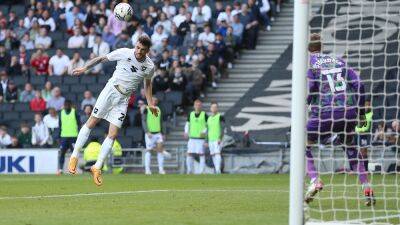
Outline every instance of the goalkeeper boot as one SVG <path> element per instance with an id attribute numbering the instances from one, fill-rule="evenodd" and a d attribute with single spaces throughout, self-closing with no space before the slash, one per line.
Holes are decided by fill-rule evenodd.
<path id="1" fill-rule="evenodd" d="M 368 187 L 364 189 L 365 202 L 365 206 L 368 206 L 375 205 L 376 202 L 372 188 Z"/>
<path id="2" fill-rule="evenodd" d="M 76 170 L 78 162 L 78 158 L 76 157 L 70 157 L 68 167 L 69 172 L 72 174 L 76 174 Z"/>
<path id="3" fill-rule="evenodd" d="M 322 190 L 324 185 L 322 181 L 319 178 L 314 181 L 311 181 L 306 194 L 304 202 L 308 204 L 313 201 L 316 194 Z"/>
<path id="4" fill-rule="evenodd" d="M 101 169 L 98 169 L 94 167 L 96 166 L 92 166 L 90 169 L 91 172 L 93 177 L 94 182 L 97 186 L 101 186 L 103 181 L 102 178 L 101 173 Z"/>

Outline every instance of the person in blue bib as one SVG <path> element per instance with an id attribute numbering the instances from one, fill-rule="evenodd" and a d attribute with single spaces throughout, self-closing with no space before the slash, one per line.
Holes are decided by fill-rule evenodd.
<path id="1" fill-rule="evenodd" d="M 188 146 L 186 162 L 187 168 L 187 174 L 190 174 L 194 172 L 193 168 L 194 166 L 194 156 L 198 155 L 200 160 L 199 171 L 196 172 L 199 174 L 203 174 L 205 167 L 205 155 L 204 150 L 205 140 L 207 129 L 207 120 L 208 116 L 202 109 L 202 103 L 199 99 L 194 102 L 194 110 L 188 116 L 187 121 L 185 127 L 184 137 L 188 140 Z"/>
<path id="2" fill-rule="evenodd" d="M 225 122 L 224 118 L 218 111 L 218 105 L 216 102 L 212 102 L 210 106 L 211 115 L 209 117 L 208 115 L 207 124 L 207 135 L 208 145 L 213 162 L 216 174 L 220 174 L 221 172 L 221 145 L 224 133 L 224 122 Z"/>

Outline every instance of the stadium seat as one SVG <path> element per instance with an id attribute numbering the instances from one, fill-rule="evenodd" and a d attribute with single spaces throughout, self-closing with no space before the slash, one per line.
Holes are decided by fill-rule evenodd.
<path id="1" fill-rule="evenodd" d="M 63 96 L 64 96 L 66 100 L 69 100 L 73 102 L 71 103 L 75 103 L 77 104 L 76 100 L 77 101 L 76 93 L 70 92 L 66 92 L 68 93 L 64 93 Z"/>
<path id="2" fill-rule="evenodd" d="M 109 127 L 109 122 L 105 120 L 101 120 L 97 125 L 97 127 L 104 129 L 104 131 L 107 131 Z"/>
<path id="3" fill-rule="evenodd" d="M 9 112 L 13 111 L 14 107 L 14 104 L 12 103 L 1 103 L 0 106 L 0 111 L 3 112 Z"/>
<path id="4" fill-rule="evenodd" d="M 20 126 L 21 122 L 20 120 L 7 120 L 5 121 L 9 128 L 10 127 L 14 128 L 16 129 Z M 29 121 L 32 122 L 33 122 L 33 118 L 32 120 Z"/>
<path id="5" fill-rule="evenodd" d="M 73 85 L 70 85 L 70 89 L 69 87 L 70 92 L 77 93 L 79 95 L 83 95 L 83 91 L 84 93 L 87 89 L 88 90 L 86 85 L 84 84 L 77 84 Z"/>
<path id="6" fill-rule="evenodd" d="M 18 17 L 19 15 L 20 17 L 25 15 L 25 9 L 24 5 L 16 4 L 17 5 L 12 5 L 10 11 L 14 11 Z"/>
<path id="7" fill-rule="evenodd" d="M 20 113 L 16 112 L 10 112 L 8 113 L 4 113 L 4 119 L 6 122 L 11 121 L 19 121 L 20 119 Z"/>
<path id="8" fill-rule="evenodd" d="M 132 138 L 126 137 L 122 137 L 124 136 L 120 137 L 117 138 L 118 142 L 120 142 L 121 146 L 124 148 L 128 148 L 132 147 Z"/>
<path id="9" fill-rule="evenodd" d="M 141 128 L 131 127 L 130 127 L 125 130 L 125 135 L 128 137 L 133 138 L 131 139 L 135 142 L 141 142 L 143 139 L 143 131 Z"/>
<path id="10" fill-rule="evenodd" d="M 26 112 L 30 111 L 29 103 L 21 102 L 16 102 L 18 103 L 14 103 L 14 110 L 18 112 Z"/>
<path id="11" fill-rule="evenodd" d="M 47 80 L 51 82 L 53 85 L 54 86 L 59 86 L 62 82 L 62 77 L 60 76 L 49 76 Z"/>
<path id="12" fill-rule="evenodd" d="M 112 75 L 114 71 L 116 66 L 116 62 L 107 62 L 103 64 L 103 67 L 105 74 L 108 78 L 112 76 L 110 75 Z"/>
<path id="13" fill-rule="evenodd" d="M 158 92 L 157 93 L 156 91 L 155 96 L 159 101 L 160 102 L 164 101 L 165 97 L 165 93 L 160 91 Z"/>
<path id="14" fill-rule="evenodd" d="M 42 89 L 43 88 L 46 81 L 46 76 L 39 76 L 35 75 L 30 77 L 30 82 L 33 86 L 38 87 L 40 88 L 38 89 Z"/>
<path id="15" fill-rule="evenodd" d="M 101 92 L 102 88 L 103 90 L 104 85 L 98 84 L 92 84 L 94 85 L 90 85 L 89 88 L 92 92 L 96 92 L 97 93 Z"/>
<path id="16" fill-rule="evenodd" d="M 175 105 L 173 106 L 178 106 L 182 105 L 182 101 L 183 93 L 178 91 L 170 91 L 172 92 L 167 92 L 165 98 L 166 101 L 170 101 Z"/>
<path id="17" fill-rule="evenodd" d="M 2 15 L 7 15 L 9 10 L 9 6 L 7 5 L 0 5 L 0 11 L 4 14 Z"/>
<path id="18" fill-rule="evenodd" d="M 91 132 L 91 136 L 92 135 L 96 137 L 101 137 L 101 139 L 103 138 L 106 131 L 104 128 L 99 127 L 95 127 Z"/>
<path id="19" fill-rule="evenodd" d="M 103 85 L 103 87 L 105 83 L 106 84 L 108 80 L 109 80 L 111 76 L 107 74 L 103 75 L 100 75 L 98 78 L 98 83 Z"/>
<path id="20" fill-rule="evenodd" d="M 163 101 L 159 103 L 159 109 L 160 107 L 162 114 L 164 122 L 165 121 L 169 118 L 167 117 L 172 117 L 174 112 L 174 107 L 172 102 L 168 101 Z"/>
<path id="21" fill-rule="evenodd" d="M 63 83 L 66 84 L 78 84 L 79 82 L 79 78 L 77 77 L 72 76 L 68 75 L 66 76 L 64 76 L 63 79 Z"/>
<path id="22" fill-rule="evenodd" d="M 63 33 L 61 32 L 50 32 L 49 35 L 52 39 L 53 42 L 58 42 L 64 40 Z"/>
<path id="23" fill-rule="evenodd" d="M 129 123 L 132 127 L 134 125 L 135 115 L 136 115 L 138 111 L 135 109 L 131 109 L 133 110 L 129 110 L 127 114 L 128 114 L 129 119 Z"/>
<path id="24" fill-rule="evenodd" d="M 95 76 L 85 75 L 80 78 L 80 83 L 83 84 L 95 84 L 96 82 L 96 78 Z"/>
<path id="25" fill-rule="evenodd" d="M 27 112 L 21 113 L 21 120 L 23 120 L 27 121 L 32 120 L 33 122 L 35 113 L 36 112 L 28 111 Z"/>
<path id="26" fill-rule="evenodd" d="M 90 48 L 81 48 L 83 49 L 79 49 L 80 56 L 85 60 L 89 59 L 90 54 L 92 51 L 92 49 Z"/>
<path id="27" fill-rule="evenodd" d="M 24 85 L 28 82 L 28 77 L 26 76 L 15 76 L 12 78 L 14 82 L 17 86 L 21 88 L 25 86 Z"/>

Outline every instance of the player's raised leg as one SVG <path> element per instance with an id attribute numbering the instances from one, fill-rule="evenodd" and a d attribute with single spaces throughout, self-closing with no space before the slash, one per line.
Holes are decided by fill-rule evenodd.
<path id="1" fill-rule="evenodd" d="M 74 149 L 70 158 L 68 168 L 70 173 L 75 174 L 78 161 L 78 158 L 79 152 L 85 144 L 86 143 L 91 131 L 96 125 L 100 120 L 100 119 L 93 116 L 90 116 L 88 120 L 82 127 L 80 130 L 74 146 Z"/>

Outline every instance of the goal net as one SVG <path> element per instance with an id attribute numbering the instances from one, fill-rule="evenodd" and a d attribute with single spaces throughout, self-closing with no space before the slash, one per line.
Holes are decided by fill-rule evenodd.
<path id="1" fill-rule="evenodd" d="M 317 133 L 318 137 L 307 143 L 305 168 L 308 175 L 304 177 L 305 200 L 310 202 L 304 204 L 304 218 L 307 224 L 400 224 L 400 166 L 398 133 L 400 128 L 396 121 L 399 117 L 399 51 L 400 1 L 382 0 L 309 0 L 309 34 L 316 33 L 320 34 L 322 45 L 322 53 L 342 59 L 346 64 L 344 72 L 331 68 L 320 69 L 319 73 L 321 78 L 316 103 L 318 112 Z M 324 81 L 334 95 L 342 92 L 351 95 L 350 89 L 356 87 L 350 75 L 351 68 L 358 74 L 364 87 L 364 95 L 355 96 L 362 91 L 360 86 L 353 91 L 355 103 L 346 103 L 357 105 L 363 97 L 370 105 L 365 106 L 366 118 L 354 117 L 346 110 L 344 123 L 340 123 L 341 116 L 334 113 L 325 116 L 320 101 L 329 94 L 322 90 Z M 310 139 L 313 124 L 306 122 L 307 130 L 306 139 Z M 315 118 L 312 107 L 308 107 L 307 122 Z M 316 63 L 330 63 L 318 58 Z M 357 124 L 356 133 L 352 127 L 352 122 Z M 353 97 L 345 96 L 346 102 Z M 338 133 L 329 136 L 334 131 Z M 359 107 L 356 115 L 360 114 Z M 333 100 L 333 104 L 339 104 Z"/>

